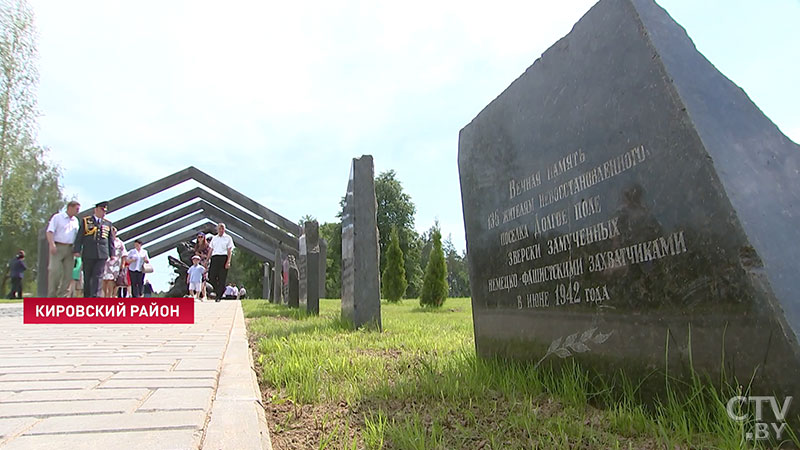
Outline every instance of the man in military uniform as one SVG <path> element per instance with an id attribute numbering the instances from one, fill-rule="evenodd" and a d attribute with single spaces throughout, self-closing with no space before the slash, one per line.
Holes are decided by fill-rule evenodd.
<path id="1" fill-rule="evenodd" d="M 101 279 L 107 259 L 114 254 L 114 246 L 112 234 L 112 223 L 104 218 L 107 210 L 108 202 L 99 202 L 95 207 L 93 215 L 84 217 L 79 222 L 79 227 L 73 247 L 75 257 L 81 256 L 82 260 L 84 276 L 84 297 L 97 297 Z"/>

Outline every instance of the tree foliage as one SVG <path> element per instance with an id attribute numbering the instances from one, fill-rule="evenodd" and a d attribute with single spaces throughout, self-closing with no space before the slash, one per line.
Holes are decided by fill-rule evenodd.
<path id="1" fill-rule="evenodd" d="M 238 287 L 244 286 L 247 291 L 247 298 L 262 298 L 263 286 L 263 260 L 259 257 L 246 250 L 240 251 L 239 247 L 235 247 L 231 258 L 232 262 L 227 277 L 227 283 L 233 283 Z"/>
<path id="2" fill-rule="evenodd" d="M 447 277 L 449 288 L 449 297 L 470 297 L 471 295 L 469 280 L 469 271 L 465 251 L 462 255 L 458 253 L 452 243 L 450 237 L 443 242 L 443 249 L 445 256 L 447 268 Z"/>
<path id="3" fill-rule="evenodd" d="M 405 298 L 415 298 L 420 296 L 423 284 L 423 277 L 433 245 L 434 230 L 439 230 L 438 222 L 429 230 L 421 235 L 414 229 L 414 215 L 416 210 L 410 196 L 403 192 L 402 186 L 393 170 L 389 170 L 378 175 L 375 180 L 380 250 L 381 258 L 380 269 L 382 276 L 381 294 L 386 298 L 386 280 L 391 241 L 392 229 L 396 230 L 400 250 L 404 260 L 403 264 L 407 287 L 405 291 Z M 326 282 L 326 297 L 338 299 L 341 295 L 341 269 L 342 247 L 341 239 L 342 231 L 341 221 L 344 205 L 344 197 L 340 202 L 341 211 L 337 214 L 338 222 L 320 224 L 320 235 L 328 242 Z M 449 285 L 449 296 L 470 296 L 469 279 L 465 253 L 460 255 L 455 249 L 449 237 L 443 244 L 447 270 L 446 281 Z"/>
<path id="4" fill-rule="evenodd" d="M 0 257 L 8 258 L 20 248 L 26 251 L 28 267 L 32 269 L 25 274 L 26 287 L 32 284 L 38 270 L 37 251 L 39 230 L 44 227 L 49 217 L 64 205 L 60 184 L 60 169 L 49 161 L 47 149 L 41 147 L 36 143 L 37 120 L 38 114 L 36 92 L 38 81 L 36 33 L 33 23 L 33 12 L 24 0 L 12 1 L 0 1 Z"/>
<path id="5" fill-rule="evenodd" d="M 381 284 L 382 294 L 384 298 L 390 301 L 395 302 L 399 301 L 405 293 L 408 284 L 405 275 L 404 259 L 402 251 L 400 247 L 398 234 L 396 228 L 392 228 L 386 253 L 386 265 L 381 278 Z"/>
<path id="6" fill-rule="evenodd" d="M 416 208 L 410 196 L 404 192 L 394 170 L 389 170 L 379 174 L 375 180 L 375 187 L 377 206 L 377 221 L 379 233 L 380 257 L 380 273 L 384 272 L 386 265 L 386 253 L 389 245 L 391 229 L 395 228 L 398 234 L 399 244 L 405 259 L 404 264 L 406 277 L 408 284 L 406 295 L 410 297 L 417 297 L 422 279 L 422 272 L 419 261 L 420 251 L 419 235 L 414 228 L 414 216 L 416 212 Z"/>
<path id="7" fill-rule="evenodd" d="M 448 295 L 447 270 L 444 254 L 442 247 L 441 233 L 437 226 L 432 233 L 432 246 L 425 273 L 420 300 L 421 306 L 428 307 L 441 307 Z"/>

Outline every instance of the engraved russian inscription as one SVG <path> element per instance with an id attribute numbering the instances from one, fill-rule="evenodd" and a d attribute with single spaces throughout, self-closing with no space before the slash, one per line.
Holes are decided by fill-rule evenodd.
<path id="1" fill-rule="evenodd" d="M 506 274 L 496 274 L 487 279 L 488 293 L 522 292 L 515 295 L 517 309 L 533 308 L 562 307 L 581 304 L 597 307 L 612 299 L 607 285 L 580 284 L 587 274 L 606 271 L 682 254 L 687 251 L 684 233 L 680 231 L 625 245 L 628 238 L 621 233 L 619 216 L 615 215 L 592 223 L 592 218 L 607 216 L 600 193 L 594 193 L 576 198 L 570 192 L 581 192 L 646 162 L 649 153 L 643 145 L 639 145 L 553 188 L 547 188 L 547 184 L 587 161 L 586 153 L 580 150 L 567 154 L 546 168 L 547 180 L 542 180 L 540 171 L 536 170 L 519 179 L 511 179 L 508 184 L 509 201 L 527 193 L 532 196 L 509 207 L 500 205 L 486 217 L 489 230 L 512 221 L 520 221 L 517 225 L 495 233 L 501 247 L 511 247 L 505 253 L 505 265 L 513 270 Z M 552 210 L 552 204 L 561 200 L 563 195 L 574 199 L 568 206 Z M 542 213 L 534 212 L 534 201 L 537 197 L 544 208 Z M 527 292 L 530 287 L 551 284 L 550 288 Z M 576 229 L 572 223 L 591 222 Z M 601 248 L 588 251 L 584 248 L 597 246 Z M 501 294 L 498 305 L 505 304 Z M 525 219 L 532 212 L 534 217 Z"/>
<path id="2" fill-rule="evenodd" d="M 600 195 L 596 195 L 588 199 L 581 199 L 578 203 L 574 204 L 574 208 L 575 220 L 579 220 L 602 211 L 600 203 Z"/>

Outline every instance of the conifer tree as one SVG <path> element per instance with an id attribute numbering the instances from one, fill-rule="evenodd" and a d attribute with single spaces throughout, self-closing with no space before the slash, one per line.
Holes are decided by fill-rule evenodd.
<path id="1" fill-rule="evenodd" d="M 408 285 L 405 274 L 404 257 L 399 241 L 398 233 L 396 228 L 392 227 L 390 235 L 390 241 L 385 255 L 386 263 L 381 280 L 382 294 L 385 299 L 392 302 L 397 302 L 402 298 L 406 291 Z"/>
<path id="2" fill-rule="evenodd" d="M 420 299 L 421 306 L 426 307 L 441 307 L 448 295 L 447 270 L 446 264 L 442 247 L 441 233 L 437 226 L 433 233 L 433 244 L 425 273 Z"/>

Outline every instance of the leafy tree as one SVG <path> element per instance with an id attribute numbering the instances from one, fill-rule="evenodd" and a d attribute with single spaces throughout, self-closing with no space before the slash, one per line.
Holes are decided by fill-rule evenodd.
<path id="1" fill-rule="evenodd" d="M 6 175 L 10 173 L 20 155 L 26 148 L 31 147 L 35 138 L 36 122 L 38 115 L 35 89 L 38 83 L 36 33 L 33 23 L 33 11 L 24 0 L 0 2 L 0 186 L 5 184 Z"/>
<path id="2" fill-rule="evenodd" d="M 394 170 L 389 170 L 379 174 L 375 180 L 375 187 L 377 206 L 377 221 L 379 233 L 380 259 L 380 273 L 384 272 L 386 265 L 386 255 L 390 240 L 390 235 L 393 227 L 397 230 L 400 248 L 405 258 L 404 264 L 406 276 L 408 283 L 407 296 L 414 297 L 418 295 L 422 277 L 422 271 L 419 266 L 419 237 L 414 228 L 414 217 L 416 210 L 415 206 L 408 194 L 404 192 Z"/>
<path id="3" fill-rule="evenodd" d="M 458 253 L 453 245 L 451 235 L 443 241 L 443 251 L 445 256 L 448 273 L 447 277 L 449 288 L 449 297 L 470 297 L 469 274 L 468 265 L 466 259 L 466 252 L 462 255 Z"/>
<path id="4" fill-rule="evenodd" d="M 390 242 L 386 254 L 386 265 L 382 274 L 381 283 L 382 293 L 384 298 L 390 301 L 395 302 L 399 301 L 405 293 L 408 284 L 405 277 L 405 271 L 403 253 L 400 247 L 397 229 L 393 227 L 390 234 Z"/>
<path id="5" fill-rule="evenodd" d="M 444 254 L 442 249 L 441 232 L 437 227 L 433 232 L 431 253 L 426 267 L 422 290 L 420 297 L 420 304 L 424 307 L 441 307 L 448 295 L 447 270 Z"/>
<path id="6" fill-rule="evenodd" d="M 34 284 L 38 269 L 38 234 L 52 214 L 58 211 L 65 203 L 59 183 L 61 170 L 47 159 L 47 150 L 36 144 L 37 116 L 38 118 L 36 91 L 38 80 L 36 38 L 32 10 L 24 0 L 0 2 L 0 258 L 7 258 L 21 248 L 26 251 L 26 262 L 30 269 L 25 275 L 25 290 Z"/>
<path id="7" fill-rule="evenodd" d="M 238 247 L 233 250 L 231 269 L 230 267 L 227 278 L 227 283 L 233 283 L 240 287 L 244 285 L 247 291 L 247 298 L 262 298 L 263 286 L 263 262 L 261 258 L 247 251 L 241 251 Z"/>

